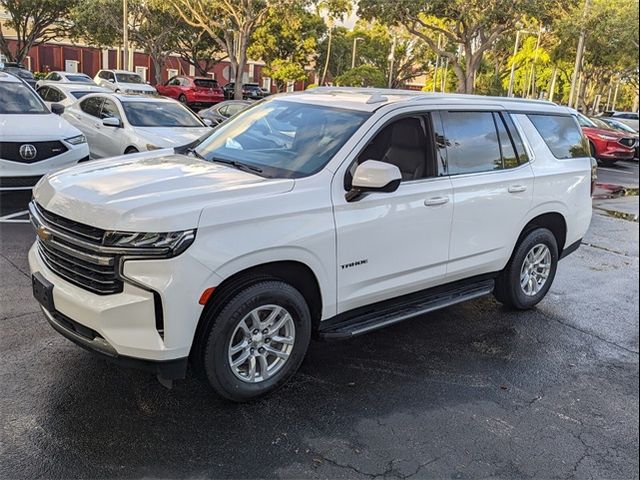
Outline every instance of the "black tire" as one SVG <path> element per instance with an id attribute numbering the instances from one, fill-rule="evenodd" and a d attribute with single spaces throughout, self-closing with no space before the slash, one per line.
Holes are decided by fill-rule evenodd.
<path id="1" fill-rule="evenodd" d="M 221 309 L 213 309 L 219 312 L 216 317 L 208 322 L 208 327 L 203 333 L 204 347 L 198 354 L 202 357 L 196 359 L 209 383 L 218 394 L 231 401 L 242 402 L 273 392 L 284 385 L 298 369 L 307 351 L 311 334 L 311 316 L 307 305 L 301 293 L 290 285 L 278 280 L 264 280 L 242 287 L 227 298 Z M 250 312 L 257 308 L 266 305 L 276 305 L 283 308 L 291 315 L 295 329 L 294 344 L 288 357 L 280 369 L 266 379 L 253 384 L 239 378 L 232 369 L 229 357 L 229 346 L 237 327 Z"/>
<path id="2" fill-rule="evenodd" d="M 596 150 L 595 145 L 591 142 L 589 142 L 590 150 L 591 157 L 596 158 Z"/>
<path id="3" fill-rule="evenodd" d="M 181 95 L 178 97 L 178 101 L 184 105 L 187 105 L 187 99 L 185 95 Z"/>
<path id="4" fill-rule="evenodd" d="M 125 150 L 124 154 L 130 154 L 139 153 L 139 150 L 137 148 L 133 147 L 129 147 Z"/>
<path id="5" fill-rule="evenodd" d="M 498 301 L 511 308 L 522 310 L 531 309 L 545 297 L 553 282 L 556 273 L 559 257 L 557 241 L 552 232 L 545 228 L 536 228 L 525 235 L 518 244 L 508 264 L 496 279 L 494 295 Z M 531 250 L 539 244 L 546 245 L 550 251 L 551 259 L 551 265 L 548 277 L 538 292 L 534 295 L 527 295 L 521 285 L 521 273 L 525 259 Z"/>

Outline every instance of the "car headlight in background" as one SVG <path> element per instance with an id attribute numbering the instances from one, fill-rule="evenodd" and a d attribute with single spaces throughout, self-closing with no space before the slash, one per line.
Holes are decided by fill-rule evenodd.
<path id="1" fill-rule="evenodd" d="M 82 144 L 87 142 L 86 137 L 82 134 L 76 136 L 65 139 L 64 140 L 64 141 L 73 145 L 77 145 Z"/>
<path id="2" fill-rule="evenodd" d="M 616 141 L 619 139 L 618 137 L 604 134 L 597 134 L 597 137 L 603 140 L 612 141 Z"/>
<path id="3" fill-rule="evenodd" d="M 195 238 L 196 229 L 172 232 L 129 232 L 107 231 L 104 235 L 102 244 L 105 246 L 110 247 L 130 249 L 132 254 L 136 254 L 136 249 L 140 249 L 141 253 L 153 255 L 173 256 L 177 256 L 189 247 Z"/>

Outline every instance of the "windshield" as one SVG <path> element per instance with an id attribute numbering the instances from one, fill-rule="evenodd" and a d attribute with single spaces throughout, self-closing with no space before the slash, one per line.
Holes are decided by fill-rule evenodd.
<path id="1" fill-rule="evenodd" d="M 577 116 L 578 123 L 579 123 L 581 127 L 585 127 L 598 128 L 596 124 L 588 118 L 582 114 L 578 113 Z"/>
<path id="2" fill-rule="evenodd" d="M 143 83 L 142 79 L 139 75 L 132 73 L 117 73 L 116 76 L 117 82 L 124 83 L 142 84 Z"/>
<path id="3" fill-rule="evenodd" d="M 634 134 L 638 133 L 631 127 L 621 122 L 614 120 L 610 120 L 603 122 L 606 123 L 611 127 L 618 130 L 623 131 Z"/>
<path id="4" fill-rule="evenodd" d="M 82 75 L 66 75 L 67 80 L 70 82 L 89 83 L 93 83 L 93 81 L 90 77 Z"/>
<path id="5" fill-rule="evenodd" d="M 598 127 L 604 129 L 612 129 L 612 126 L 606 122 L 602 120 L 596 118 L 592 118 L 591 121 L 593 123 Z"/>
<path id="6" fill-rule="evenodd" d="M 69 93 L 75 98 L 78 99 L 86 95 L 91 93 L 95 93 L 96 92 L 88 91 L 73 91 Z"/>
<path id="7" fill-rule="evenodd" d="M 0 114 L 45 114 L 49 112 L 38 96 L 23 83 L 11 82 L 0 82 Z"/>
<path id="8" fill-rule="evenodd" d="M 122 102 L 127 119 L 132 126 L 141 127 L 203 127 L 203 125 L 194 114 L 181 105 L 173 102 L 129 101 Z"/>
<path id="9" fill-rule="evenodd" d="M 284 178 L 296 178 L 310 175 L 322 169 L 334 155 L 363 123 L 369 117 L 368 113 L 280 100 L 275 99 L 260 103 L 239 114 L 220 126 L 196 148 L 196 154 L 209 161 L 238 162 L 261 170 L 265 176 Z"/>

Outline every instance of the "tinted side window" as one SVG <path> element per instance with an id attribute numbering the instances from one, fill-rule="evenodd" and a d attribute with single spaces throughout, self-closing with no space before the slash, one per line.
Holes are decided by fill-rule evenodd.
<path id="1" fill-rule="evenodd" d="M 515 148 L 512 142 L 508 131 L 501 115 L 495 112 L 494 117 L 498 131 L 498 137 L 499 135 L 501 154 L 502 154 L 503 166 L 505 169 L 519 167 L 519 163 Z"/>
<path id="2" fill-rule="evenodd" d="M 565 159 L 589 156 L 588 148 L 583 136 L 583 134 L 575 118 L 571 116 L 556 115 L 550 114 L 529 114 L 528 117 L 538 131 L 545 142 L 555 157 L 559 159 Z"/>
<path id="3" fill-rule="evenodd" d="M 42 99 L 46 101 L 50 101 L 48 100 L 49 90 L 50 90 L 49 87 L 42 87 L 37 90 L 37 92 Z"/>
<path id="4" fill-rule="evenodd" d="M 114 118 L 121 119 L 120 113 L 117 107 L 113 101 L 106 99 L 102 106 L 100 118 L 104 119 L 107 118 Z"/>
<path id="5" fill-rule="evenodd" d="M 80 107 L 82 111 L 86 113 L 95 117 L 100 117 L 100 111 L 103 100 L 101 97 L 94 97 L 83 100 L 80 104 Z"/>
<path id="6" fill-rule="evenodd" d="M 523 164 L 528 162 L 529 160 L 524 143 L 514 124 L 510 114 L 506 113 L 499 114 L 505 123 L 519 160 L 519 164 Z"/>
<path id="7" fill-rule="evenodd" d="M 400 169 L 403 181 L 415 180 L 435 176 L 431 163 L 427 161 L 428 150 L 425 119 L 421 116 L 413 116 L 399 119 L 386 126 L 379 132 L 375 136 L 358 156 L 357 163 L 360 164 L 368 160 L 377 160 L 395 165 Z"/>
<path id="8" fill-rule="evenodd" d="M 497 170 L 503 168 L 497 131 L 492 112 L 441 112 L 448 160 L 448 171 L 450 175 L 483 172 Z"/>

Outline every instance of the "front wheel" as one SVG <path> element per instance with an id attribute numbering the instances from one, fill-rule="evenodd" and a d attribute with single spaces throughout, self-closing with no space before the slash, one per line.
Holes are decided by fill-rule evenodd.
<path id="1" fill-rule="evenodd" d="M 276 280 L 266 280 L 244 288 L 228 300 L 205 335 L 206 342 L 201 361 L 207 379 L 216 392 L 230 400 L 240 402 L 270 393 L 285 384 L 300 366 L 309 344 L 311 332 L 311 319 L 308 307 L 302 295 L 292 285 Z"/>
<path id="2" fill-rule="evenodd" d="M 523 310 L 532 308 L 544 298 L 549 290 L 554 279 L 558 262 L 558 248 L 556 239 L 552 232 L 545 228 L 538 228 L 528 233 L 521 241 L 514 252 L 511 259 L 505 268 L 496 279 L 494 294 L 498 301 L 512 308 Z"/>

